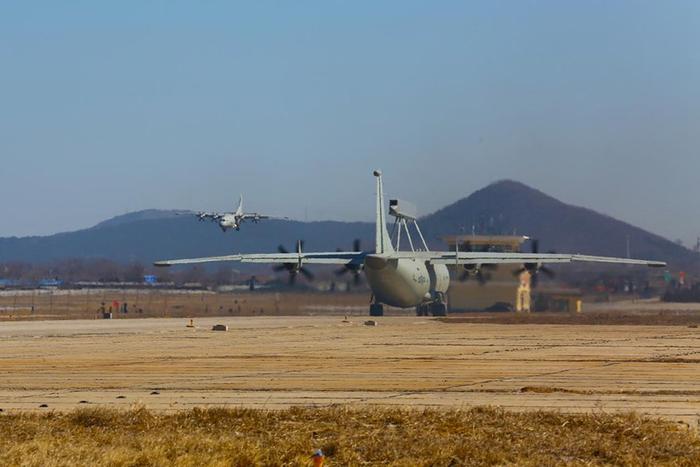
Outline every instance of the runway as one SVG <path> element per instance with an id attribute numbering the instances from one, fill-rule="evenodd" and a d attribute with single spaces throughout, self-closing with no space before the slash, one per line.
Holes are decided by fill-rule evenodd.
<path id="1" fill-rule="evenodd" d="M 351 324 L 336 316 L 195 318 L 196 329 L 186 328 L 184 319 L 155 319 L 9 322 L 0 324 L 0 409 L 59 410 L 92 405 L 127 407 L 138 403 L 157 410 L 177 410 L 194 406 L 219 405 L 278 408 L 292 405 L 369 404 L 420 407 L 466 407 L 485 404 L 513 410 L 557 409 L 566 412 L 599 411 L 635 411 L 684 422 L 696 428 L 700 422 L 700 329 L 686 326 L 563 325 L 443 323 L 429 318 L 403 317 L 377 318 L 378 326 L 363 326 L 364 317 L 351 317 Z M 229 332 L 212 332 L 211 327 L 215 322 L 229 325 Z"/>

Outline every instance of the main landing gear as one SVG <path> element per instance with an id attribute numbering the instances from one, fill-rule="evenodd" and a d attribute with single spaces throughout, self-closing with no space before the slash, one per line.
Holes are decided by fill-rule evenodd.
<path id="1" fill-rule="evenodd" d="M 432 302 L 426 303 L 421 304 L 416 307 L 416 316 L 447 316 L 447 305 L 443 298 L 440 297 L 436 300 Z"/>
<path id="2" fill-rule="evenodd" d="M 382 316 L 384 315 L 383 306 L 381 303 L 371 303 L 370 306 L 369 315 L 375 317 Z"/>
<path id="3" fill-rule="evenodd" d="M 447 316 L 447 304 L 443 302 L 435 302 L 431 304 L 430 305 L 431 311 L 433 316 Z"/>
<path id="4" fill-rule="evenodd" d="M 447 316 L 447 304 L 442 300 L 440 299 L 432 302 L 421 304 L 416 307 L 416 312 L 417 316 L 434 316 L 438 317 L 443 316 Z M 375 302 L 371 302 L 369 309 L 369 316 L 376 317 L 384 316 L 383 304 Z"/>
<path id="5" fill-rule="evenodd" d="M 419 304 L 416 308 L 416 315 L 419 316 L 429 316 L 430 308 L 430 304 L 425 303 L 427 304 Z"/>

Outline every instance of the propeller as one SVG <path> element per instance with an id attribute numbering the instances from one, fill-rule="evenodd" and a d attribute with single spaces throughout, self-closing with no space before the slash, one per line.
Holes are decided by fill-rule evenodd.
<path id="1" fill-rule="evenodd" d="M 307 280 L 311 281 L 314 279 L 314 275 L 306 268 L 302 264 L 301 256 L 304 242 L 301 240 L 297 240 L 297 253 L 299 256 L 298 262 L 288 263 L 283 263 L 273 267 L 273 270 L 277 272 L 283 271 L 287 271 L 289 275 L 289 285 L 291 286 L 295 285 L 297 276 L 300 272 Z M 287 254 L 290 252 L 282 245 L 278 245 L 278 251 L 283 254 Z"/>
<path id="2" fill-rule="evenodd" d="M 348 273 L 348 272 L 352 273 L 355 286 L 359 285 L 361 281 L 361 272 L 363 268 L 362 264 L 353 263 L 351 262 L 336 270 L 335 272 L 336 276 L 342 276 Z M 353 243 L 353 252 L 361 252 L 361 243 L 359 239 L 355 239 Z M 339 248 L 335 251 L 344 251 Z"/>
<path id="3" fill-rule="evenodd" d="M 468 280 L 473 275 L 480 285 L 485 285 L 488 281 L 492 279 L 492 274 L 483 271 L 488 270 L 494 270 L 498 267 L 494 264 L 463 264 L 464 272 L 459 276 L 459 280 L 463 282 Z M 471 252 L 475 251 L 471 242 L 467 240 L 468 241 L 463 242 L 460 251 Z"/>
<path id="4" fill-rule="evenodd" d="M 463 282 L 467 280 L 472 276 L 474 276 L 480 285 L 485 285 L 488 281 L 492 279 L 492 275 L 484 270 L 494 270 L 498 267 L 494 264 L 484 264 L 480 265 L 476 264 L 463 264 L 464 272 L 460 275 L 459 280 Z"/>
<path id="5" fill-rule="evenodd" d="M 527 271 L 531 274 L 530 284 L 532 288 L 536 288 L 539 282 L 538 277 L 540 272 L 545 274 L 550 279 L 554 278 L 556 274 L 551 269 L 544 265 L 537 263 L 524 263 L 522 267 L 512 273 L 517 277 L 524 272 Z M 539 253 L 539 240 L 533 239 L 531 242 L 531 252 L 535 254 Z M 553 250 L 548 253 L 555 253 Z"/>
<path id="6" fill-rule="evenodd" d="M 213 222 L 220 220 L 223 216 L 223 215 L 218 213 L 202 212 L 198 212 L 196 215 L 198 221 L 210 220 Z"/>

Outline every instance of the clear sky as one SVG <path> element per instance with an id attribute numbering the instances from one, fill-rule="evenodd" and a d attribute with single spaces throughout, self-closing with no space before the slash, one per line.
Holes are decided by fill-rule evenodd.
<path id="1" fill-rule="evenodd" d="M 568 202 L 595 209 L 688 244 L 700 233 L 700 3 L 696 1 L 560 1 L 249 1 L 7 1 L 0 5 L 0 236 L 46 234 L 89 226 L 114 215 L 146 208 L 223 209 L 233 207 L 240 191 L 246 195 L 248 209 L 305 219 L 372 220 L 373 167 L 383 168 L 388 193 L 413 201 L 426 214 L 501 178 L 517 179 Z"/>

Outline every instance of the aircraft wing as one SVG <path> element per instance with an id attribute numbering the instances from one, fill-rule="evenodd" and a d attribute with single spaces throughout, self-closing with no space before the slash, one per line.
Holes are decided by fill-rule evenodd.
<path id="1" fill-rule="evenodd" d="M 634 259 L 572 254 L 507 253 L 479 252 L 462 252 L 447 251 L 443 252 L 401 252 L 389 254 L 393 258 L 403 258 L 420 259 L 433 264 L 458 265 L 471 264 L 546 264 L 559 263 L 586 262 L 639 265 L 645 265 L 651 267 L 666 267 L 666 262 Z M 346 252 L 342 252 L 278 253 L 240 254 L 220 256 L 159 261 L 154 263 L 155 266 L 167 266 L 216 262 L 275 263 L 332 264 L 361 264 L 369 253 L 363 252 Z"/>
<path id="2" fill-rule="evenodd" d="M 242 216 L 243 219 L 252 219 L 257 220 L 264 219 L 268 219 L 271 217 L 270 216 L 258 214 L 259 213 L 244 213 Z"/>
<path id="3" fill-rule="evenodd" d="M 194 215 L 201 221 L 204 220 L 209 220 L 213 222 L 220 220 L 223 216 L 222 214 L 214 212 L 199 212 Z"/>
<path id="4" fill-rule="evenodd" d="M 288 217 L 284 217 L 272 216 L 255 213 L 245 213 L 240 217 L 243 219 L 251 219 L 255 221 L 267 219 L 284 220 L 289 220 L 289 218 Z"/>
<path id="5" fill-rule="evenodd" d="M 449 251 L 447 252 L 433 252 L 425 253 L 428 257 L 427 261 L 436 264 L 456 265 L 473 264 L 519 264 L 534 263 L 538 264 L 551 263 L 588 262 L 639 265 L 645 265 L 651 267 L 666 267 L 666 262 L 656 261 L 575 254 L 563 254 L 549 253 L 545 254 L 535 253 L 504 253 L 482 252 L 459 252 Z"/>
<path id="6" fill-rule="evenodd" d="M 224 256 L 209 257 L 195 258 L 185 259 L 171 260 L 167 260 L 154 262 L 154 266 L 161 267 L 165 267 L 175 265 L 204 263 L 215 262 L 236 261 L 240 261 L 241 255 L 228 255 Z"/>
<path id="7" fill-rule="evenodd" d="M 251 254 L 243 254 L 220 256 L 185 259 L 158 261 L 153 264 L 160 267 L 176 265 L 218 262 L 267 263 L 290 263 L 317 264 L 333 264 L 342 265 L 354 263 L 361 264 L 366 256 L 365 252 L 344 252 L 291 253 L 273 253 Z"/>

